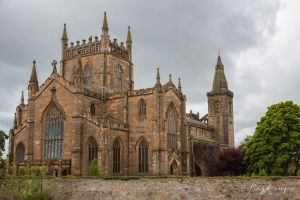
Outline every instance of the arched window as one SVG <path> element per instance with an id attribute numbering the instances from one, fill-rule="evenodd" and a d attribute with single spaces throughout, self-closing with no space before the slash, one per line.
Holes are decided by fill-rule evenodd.
<path id="1" fill-rule="evenodd" d="M 84 77 L 85 85 L 88 87 L 90 87 L 92 83 L 92 67 L 90 66 L 86 66 L 85 69 L 84 73 Z"/>
<path id="2" fill-rule="evenodd" d="M 113 173 L 120 173 L 120 144 L 118 139 L 117 138 L 114 142 L 113 147 Z"/>
<path id="3" fill-rule="evenodd" d="M 167 132 L 167 146 L 169 150 L 173 150 L 177 148 L 177 144 L 178 136 L 176 128 L 177 130 L 177 119 L 176 110 L 173 105 L 171 105 L 168 107 L 166 124 Z"/>
<path id="4" fill-rule="evenodd" d="M 17 162 L 21 162 L 25 160 L 25 148 L 23 144 L 23 143 L 20 142 L 17 146 L 16 149 L 16 160 Z"/>
<path id="5" fill-rule="evenodd" d="M 122 89 L 122 69 L 120 65 L 117 65 L 115 68 L 115 79 L 116 87 L 120 89 Z"/>
<path id="6" fill-rule="evenodd" d="M 62 110 L 56 106 L 53 106 L 50 110 L 46 116 L 45 123 L 45 149 L 44 154 L 46 159 L 55 158 L 61 158 L 63 153 L 63 149 L 64 129 L 64 115 Z"/>
<path id="7" fill-rule="evenodd" d="M 141 119 L 145 119 L 146 117 L 146 104 L 144 100 L 142 98 L 139 102 L 138 107 L 139 107 L 138 111 L 139 109 L 139 115 Z"/>
<path id="8" fill-rule="evenodd" d="M 139 147 L 139 152 L 138 154 L 139 156 L 138 170 L 141 174 L 142 173 L 148 172 L 148 145 L 145 139 L 142 139 L 140 142 Z"/>
<path id="9" fill-rule="evenodd" d="M 96 160 L 97 160 L 98 156 L 98 146 L 96 140 L 92 137 L 91 136 L 88 140 L 88 163 L 90 166 L 91 161 Z"/>
<path id="10" fill-rule="evenodd" d="M 90 112 L 91 116 L 95 116 L 96 115 L 96 111 L 94 103 L 93 102 L 90 106 Z"/>

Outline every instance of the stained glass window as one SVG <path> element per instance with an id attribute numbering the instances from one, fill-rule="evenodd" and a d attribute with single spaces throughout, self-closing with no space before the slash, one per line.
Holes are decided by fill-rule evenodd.
<path id="1" fill-rule="evenodd" d="M 50 110 L 47 115 L 45 121 L 45 142 L 44 155 L 46 159 L 57 158 L 61 158 L 63 153 L 63 149 L 64 129 L 64 118 L 63 111 L 59 108 L 57 106 L 53 106 Z"/>

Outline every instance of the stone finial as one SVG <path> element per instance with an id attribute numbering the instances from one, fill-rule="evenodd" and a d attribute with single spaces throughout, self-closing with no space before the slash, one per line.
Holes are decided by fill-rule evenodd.
<path id="1" fill-rule="evenodd" d="M 17 117 L 15 112 L 14 117 L 14 127 L 16 130 L 17 126 Z"/>
<path id="2" fill-rule="evenodd" d="M 159 68 L 157 68 L 156 82 L 159 83 L 160 83 L 160 75 Z"/>
<path id="3" fill-rule="evenodd" d="M 56 64 L 57 66 L 57 61 L 55 60 L 54 59 L 52 63 L 51 63 L 53 67 L 52 75 L 53 74 L 57 74 L 57 69 Z"/>
<path id="4" fill-rule="evenodd" d="M 102 28 L 103 31 L 108 31 L 109 30 L 108 25 L 106 14 L 106 12 L 104 12 L 104 16 Z"/>
<path id="5" fill-rule="evenodd" d="M 20 105 L 24 105 L 24 91 L 22 91 L 21 96 L 21 100 Z"/>
<path id="6" fill-rule="evenodd" d="M 169 80 L 170 84 L 172 81 L 172 76 L 173 75 L 169 74 Z"/>
<path id="7" fill-rule="evenodd" d="M 178 78 L 178 89 L 180 92 L 182 88 L 181 85 L 181 80 L 182 79 Z"/>
<path id="8" fill-rule="evenodd" d="M 128 26 L 127 38 L 126 43 L 127 41 L 127 44 L 132 42 L 131 31 L 130 30 L 130 26 Z"/>

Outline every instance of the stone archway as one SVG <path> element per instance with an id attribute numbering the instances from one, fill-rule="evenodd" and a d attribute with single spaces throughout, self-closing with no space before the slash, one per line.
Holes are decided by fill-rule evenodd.
<path id="1" fill-rule="evenodd" d="M 174 159 L 170 167 L 170 175 L 179 175 L 179 169 L 176 161 Z"/>

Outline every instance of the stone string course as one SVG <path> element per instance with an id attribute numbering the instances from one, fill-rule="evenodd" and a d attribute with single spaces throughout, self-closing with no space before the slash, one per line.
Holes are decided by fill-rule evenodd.
<path id="1" fill-rule="evenodd" d="M 176 199 L 181 200 L 200 199 L 207 200 L 211 199 L 216 200 L 230 199 L 239 200 L 248 199 L 285 200 L 300 199 L 300 178 L 284 178 L 276 180 L 265 179 L 261 178 L 257 179 L 243 178 L 190 178 L 167 178 L 165 179 L 145 179 L 124 181 L 120 180 L 83 179 L 58 179 L 56 182 L 56 189 L 54 192 L 54 200 L 107 200 L 162 200 L 171 200 Z"/>

